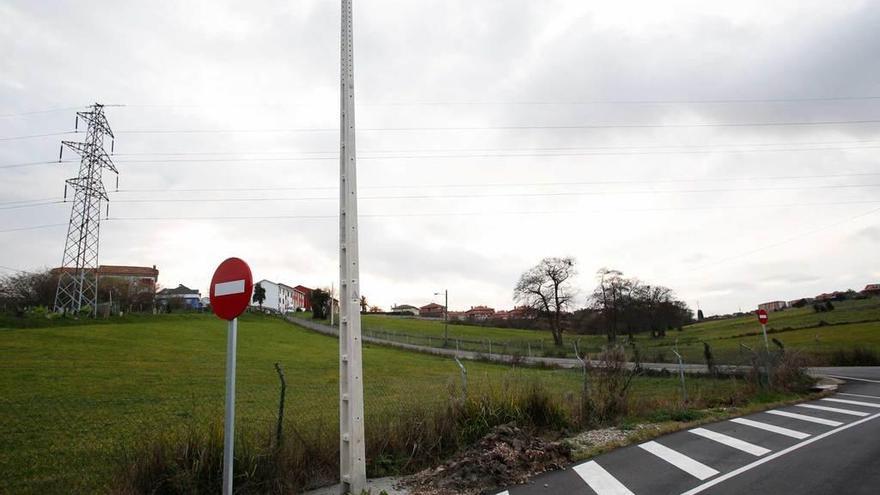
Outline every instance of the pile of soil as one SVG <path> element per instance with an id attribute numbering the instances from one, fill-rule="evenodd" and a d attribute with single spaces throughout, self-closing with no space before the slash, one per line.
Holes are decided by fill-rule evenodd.
<path id="1" fill-rule="evenodd" d="M 569 446 L 560 442 L 550 442 L 531 435 L 510 424 L 496 427 L 480 440 L 478 444 L 436 468 L 429 468 L 404 480 L 404 484 L 410 487 L 413 494 L 430 495 L 440 495 L 494 493 L 496 489 L 524 482 L 532 476 L 546 471 L 560 469 L 571 461 L 571 450 Z"/>

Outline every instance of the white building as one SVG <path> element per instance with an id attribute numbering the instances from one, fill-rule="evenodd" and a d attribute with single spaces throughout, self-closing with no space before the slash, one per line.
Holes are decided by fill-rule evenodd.
<path id="1" fill-rule="evenodd" d="M 265 290 L 265 300 L 263 301 L 262 308 L 281 313 L 293 312 L 302 307 L 302 293 L 293 287 L 281 283 L 277 283 L 264 279 L 254 284 L 255 289 L 258 284 Z M 258 303 L 254 302 L 252 297 L 251 306 L 259 307 Z"/>

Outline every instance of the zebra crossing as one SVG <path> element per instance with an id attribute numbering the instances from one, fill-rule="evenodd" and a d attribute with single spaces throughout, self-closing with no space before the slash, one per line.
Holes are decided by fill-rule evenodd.
<path id="1" fill-rule="evenodd" d="M 679 432 L 629 447 L 616 450 L 575 466 L 569 470 L 546 473 L 535 479 L 533 483 L 509 488 L 497 495 L 520 495 L 561 493 L 607 495 L 624 495 L 678 493 L 700 493 L 702 484 L 709 485 L 748 467 L 750 463 L 762 463 L 797 448 L 799 443 L 807 444 L 844 429 L 880 417 L 880 396 L 839 393 L 816 401 L 771 410 Z"/>

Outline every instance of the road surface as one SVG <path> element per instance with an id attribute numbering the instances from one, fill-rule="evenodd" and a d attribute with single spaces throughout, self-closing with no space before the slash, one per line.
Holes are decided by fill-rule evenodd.
<path id="1" fill-rule="evenodd" d="M 880 493 L 880 367 L 824 368 L 813 370 L 846 380 L 837 393 L 822 399 L 732 419 L 663 436 L 654 440 L 616 450 L 562 470 L 539 475 L 526 485 L 511 487 L 498 493 L 505 495 L 591 494 L 604 495 L 722 494 L 875 495 Z"/>

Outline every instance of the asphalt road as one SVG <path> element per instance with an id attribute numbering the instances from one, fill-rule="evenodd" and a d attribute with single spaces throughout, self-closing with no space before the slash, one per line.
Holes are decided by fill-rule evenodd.
<path id="1" fill-rule="evenodd" d="M 539 475 L 528 484 L 508 488 L 498 493 L 506 495 L 565 494 L 627 495 L 698 494 L 787 494 L 812 495 L 828 494 L 855 495 L 880 493 L 880 367 L 864 368 L 826 368 L 814 370 L 847 380 L 836 393 L 824 399 L 749 415 L 663 436 L 654 440 L 616 450 L 562 470 Z"/>

